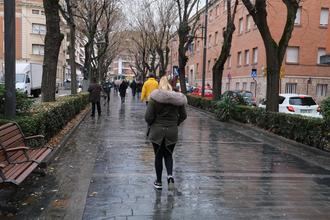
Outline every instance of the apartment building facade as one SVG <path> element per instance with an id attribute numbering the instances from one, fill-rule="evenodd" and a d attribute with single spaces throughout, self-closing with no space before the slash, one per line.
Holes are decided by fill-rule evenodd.
<path id="1" fill-rule="evenodd" d="M 121 42 L 118 42 L 120 46 L 119 47 L 117 54 L 115 58 L 111 64 L 109 68 L 109 78 L 114 78 L 123 76 L 129 80 L 132 80 L 135 76 L 135 74 L 137 70 L 135 66 L 135 62 L 133 53 L 134 49 L 134 46 L 131 37 L 134 32 L 128 31 L 127 32 L 121 33 L 122 37 Z"/>
<path id="2" fill-rule="evenodd" d="M 44 12 L 43 4 L 43 0 L 16 0 L 16 58 L 17 62 L 26 62 L 37 63 L 42 64 L 44 56 L 44 43 L 46 32 L 46 20 Z M 66 44 L 66 38 L 63 39 L 58 61 L 57 72 L 57 81 L 61 84 L 65 78 L 65 74 L 67 67 L 65 54 L 67 49 Z M 3 67 L 4 61 L 4 24 L 3 1 L 0 1 L 0 28 L 1 30 L 0 35 L 0 56 L 1 72 L 4 73 Z M 65 22 L 62 18 L 61 23 L 61 32 L 65 34 Z"/>
<path id="3" fill-rule="evenodd" d="M 330 0 L 322 0 L 320 1 L 304 1 L 298 10 L 294 30 L 292 34 L 282 66 L 282 71 L 280 83 L 280 93 L 296 93 L 312 95 L 318 102 L 330 95 L 330 66 L 326 64 L 320 64 L 320 56 L 330 54 L 330 37 L 329 16 Z M 249 90 L 254 93 L 258 100 L 266 96 L 266 54 L 261 36 L 252 18 L 243 4 L 239 4 L 235 20 L 236 31 L 234 31 L 231 52 L 224 69 L 222 84 L 222 91 L 231 90 Z M 227 8 L 224 0 L 214 0 L 209 3 L 208 18 L 207 48 L 206 63 L 206 82 L 212 84 L 212 68 L 220 52 L 223 41 L 222 33 L 226 24 Z M 190 84 L 195 85 L 201 85 L 202 80 L 203 64 L 203 28 L 199 28 L 196 33 L 195 39 L 188 52 L 189 61 L 186 67 L 186 75 Z M 281 1 L 272 1 L 271 5 L 268 9 L 268 20 L 270 29 L 274 39 L 278 42 L 282 34 L 286 16 L 286 9 L 284 5 Z M 178 40 L 174 38 L 169 46 L 173 48 L 171 56 L 171 61 L 172 65 L 176 65 L 178 60 L 177 49 Z M 204 27 L 204 19 L 205 7 L 201 12 L 199 23 L 200 27 Z M 256 73 L 256 77 L 250 76 Z"/>

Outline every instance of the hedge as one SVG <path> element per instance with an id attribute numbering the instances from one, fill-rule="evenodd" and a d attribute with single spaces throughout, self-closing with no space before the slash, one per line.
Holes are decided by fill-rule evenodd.
<path id="1" fill-rule="evenodd" d="M 48 140 L 56 134 L 72 119 L 82 110 L 87 106 L 88 102 L 88 94 L 84 93 L 74 96 L 70 96 L 62 97 L 58 98 L 56 102 L 42 103 L 34 105 L 30 111 L 28 115 L 22 116 L 17 117 L 15 120 L 20 126 L 22 129 L 24 134 L 28 136 L 31 135 L 41 134 L 44 135 L 46 140 Z M 10 122 L 10 120 L 1 118 L 0 121 L 0 125 Z"/>
<path id="2" fill-rule="evenodd" d="M 235 111 L 231 112 L 231 118 L 238 122 L 252 124 L 260 128 L 267 130 L 276 134 L 296 141 L 305 144 L 328 151 L 330 151 L 330 121 L 318 118 L 306 117 L 298 115 L 289 114 L 272 112 L 267 112 L 261 108 L 246 106 L 236 106 Z M 198 108 L 212 112 L 216 112 L 217 105 L 215 101 L 203 99 L 199 97 L 187 95 L 188 103 L 193 106 Z"/>

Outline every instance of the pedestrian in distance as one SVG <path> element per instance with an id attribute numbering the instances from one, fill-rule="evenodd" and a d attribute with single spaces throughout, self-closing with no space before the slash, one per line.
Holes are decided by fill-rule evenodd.
<path id="1" fill-rule="evenodd" d="M 137 84 L 134 79 L 133 80 L 130 85 L 130 87 L 132 91 L 132 95 L 134 98 L 136 94 Z"/>
<path id="2" fill-rule="evenodd" d="M 104 94 L 104 105 L 109 104 L 110 100 L 111 84 L 110 82 L 104 82 L 102 86 L 102 87 Z"/>
<path id="3" fill-rule="evenodd" d="M 168 189 L 173 189 L 174 185 L 173 170 L 173 152 L 178 139 L 178 127 L 187 117 L 185 106 L 187 103 L 187 99 L 184 94 L 172 91 L 172 88 L 165 75 L 160 80 L 159 87 L 151 93 L 145 116 L 146 121 L 150 127 L 149 140 L 152 142 L 155 155 L 155 167 L 157 179 L 154 183 L 154 187 L 157 189 L 162 189 L 162 181 L 163 159 L 164 159 L 167 172 Z"/>
<path id="4" fill-rule="evenodd" d="M 125 101 L 126 91 L 128 87 L 128 82 L 125 80 L 123 80 L 119 87 L 119 91 L 121 99 L 121 103 L 124 103 Z"/>
<path id="5" fill-rule="evenodd" d="M 140 81 L 137 81 L 137 85 L 136 92 L 137 96 L 140 97 L 143 85 L 144 84 Z"/>
<path id="6" fill-rule="evenodd" d="M 95 77 L 92 79 L 92 83 L 90 85 L 88 89 L 89 95 L 89 100 L 92 104 L 92 112 L 91 116 L 94 117 L 95 115 L 95 106 L 97 107 L 98 115 L 101 116 L 101 108 L 100 101 L 102 89 L 101 85 L 97 83 L 97 81 Z"/>
<path id="7" fill-rule="evenodd" d="M 141 96 L 141 100 L 142 102 L 145 101 L 148 105 L 149 97 L 152 91 L 158 88 L 158 83 L 156 79 L 155 80 L 155 76 L 152 72 L 151 74 L 150 72 L 148 80 L 146 80 L 144 84 L 143 84 Z"/>
<path id="8" fill-rule="evenodd" d="M 122 81 L 123 80 L 118 79 L 114 81 L 114 90 L 116 95 L 117 95 L 119 90 L 119 86 L 121 85 Z"/>

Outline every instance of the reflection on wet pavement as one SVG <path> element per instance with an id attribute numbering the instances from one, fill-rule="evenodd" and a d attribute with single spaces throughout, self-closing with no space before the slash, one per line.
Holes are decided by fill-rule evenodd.
<path id="1" fill-rule="evenodd" d="M 220 122 L 194 109 L 188 109 L 188 118 L 180 129 L 179 140 L 174 153 L 174 173 L 176 188 L 172 191 L 167 190 L 166 177 L 163 173 L 163 183 L 164 187 L 162 191 L 155 191 L 151 185 L 155 178 L 153 163 L 153 152 L 151 144 L 145 139 L 146 125 L 144 121 L 144 113 L 146 106 L 136 98 L 128 97 L 125 104 L 120 104 L 119 97 L 113 95 L 107 114 L 98 119 L 88 118 L 83 124 L 87 136 L 96 141 L 94 145 L 97 149 L 95 163 L 91 178 L 83 219 L 215 219 L 329 219 L 328 214 L 330 210 L 330 171 L 320 165 L 305 160 L 280 148 L 282 141 L 265 142 L 243 134 L 240 127 Z"/>

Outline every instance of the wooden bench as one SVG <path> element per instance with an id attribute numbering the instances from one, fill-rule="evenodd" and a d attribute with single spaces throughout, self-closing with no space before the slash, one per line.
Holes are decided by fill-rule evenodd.
<path id="1" fill-rule="evenodd" d="M 53 149 L 49 147 L 45 147 L 33 148 L 27 146 L 27 141 L 33 139 L 44 138 L 44 136 L 40 135 L 25 137 L 21 129 L 17 123 L 13 122 L 14 123 L 8 123 L 0 126 L 0 183 L 10 183 L 18 185 L 33 171 L 52 150 Z"/>

